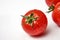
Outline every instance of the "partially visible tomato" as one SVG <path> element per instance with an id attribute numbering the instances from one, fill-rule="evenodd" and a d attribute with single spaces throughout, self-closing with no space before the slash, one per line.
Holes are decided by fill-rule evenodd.
<path id="1" fill-rule="evenodd" d="M 52 14 L 52 18 L 55 23 L 59 26 L 60 26 L 60 3 L 59 1 L 56 5 L 54 10 Z"/>
<path id="2" fill-rule="evenodd" d="M 53 4 L 55 6 L 59 1 L 60 3 L 60 0 L 45 0 L 47 5 L 50 6 Z"/>
<path id="3" fill-rule="evenodd" d="M 60 3 L 60 0 L 45 0 L 47 5 L 49 6 L 47 13 L 48 11 L 48 13 L 54 10 L 55 6 L 59 1 Z"/>
<path id="4" fill-rule="evenodd" d="M 22 26 L 25 31 L 26 32 L 30 35 L 35 36 L 36 35 L 40 35 L 46 31 L 47 25 L 47 20 L 46 16 L 42 11 L 35 9 L 33 10 L 31 10 L 26 13 L 23 17 L 22 22 Z"/>

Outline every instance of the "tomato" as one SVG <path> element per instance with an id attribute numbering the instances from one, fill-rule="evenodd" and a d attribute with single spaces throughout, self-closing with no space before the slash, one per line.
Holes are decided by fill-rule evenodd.
<path id="1" fill-rule="evenodd" d="M 36 35 L 40 35 L 46 31 L 47 25 L 47 20 L 46 16 L 42 11 L 36 9 L 28 11 L 23 17 L 22 20 L 22 27 L 25 31 L 26 32 L 30 35 L 35 36 Z"/>
<path id="2" fill-rule="evenodd" d="M 54 5 L 56 5 L 59 1 L 60 3 L 60 0 L 45 0 L 47 5 L 50 6 L 53 4 Z"/>
<path id="3" fill-rule="evenodd" d="M 59 26 L 60 26 L 60 3 L 59 1 L 56 5 L 54 10 L 52 14 L 52 18 L 55 23 Z"/>
<path id="4" fill-rule="evenodd" d="M 59 1 L 60 3 L 60 0 L 45 0 L 47 5 L 49 6 L 47 13 L 48 13 L 54 10 L 55 6 Z"/>

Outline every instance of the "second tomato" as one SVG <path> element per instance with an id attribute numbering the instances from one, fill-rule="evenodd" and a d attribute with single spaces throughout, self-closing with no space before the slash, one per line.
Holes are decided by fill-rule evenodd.
<path id="1" fill-rule="evenodd" d="M 54 5 L 55 6 L 59 1 L 60 3 L 60 0 L 45 0 L 47 5 L 49 6 Z"/>
<path id="2" fill-rule="evenodd" d="M 56 5 L 54 10 L 52 14 L 52 18 L 55 23 L 59 26 L 60 26 L 60 3 L 59 1 Z"/>

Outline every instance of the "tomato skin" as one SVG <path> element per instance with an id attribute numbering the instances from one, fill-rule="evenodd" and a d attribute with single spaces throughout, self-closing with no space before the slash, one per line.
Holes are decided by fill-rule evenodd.
<path id="1" fill-rule="evenodd" d="M 26 19 L 24 17 L 22 20 L 22 26 L 25 31 L 26 32 L 30 35 L 35 36 L 36 35 L 40 35 L 45 32 L 45 31 L 47 27 L 47 19 L 45 15 L 42 11 L 35 9 L 33 10 L 31 10 L 27 12 L 24 16 L 28 16 L 29 15 L 33 12 L 34 16 L 36 17 L 37 15 L 38 19 L 37 20 L 33 22 L 33 27 L 25 22 Z"/>
<path id="2" fill-rule="evenodd" d="M 45 0 L 47 5 L 50 6 L 53 4 L 54 4 L 54 7 L 59 1 L 60 3 L 60 0 Z"/>
<path id="3" fill-rule="evenodd" d="M 54 10 L 52 14 L 52 18 L 55 23 L 59 26 L 60 26 L 60 3 L 59 1 L 56 5 Z"/>

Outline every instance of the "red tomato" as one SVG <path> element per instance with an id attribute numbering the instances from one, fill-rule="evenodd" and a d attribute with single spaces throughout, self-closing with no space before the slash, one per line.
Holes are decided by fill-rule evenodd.
<path id="1" fill-rule="evenodd" d="M 59 26 L 60 26 L 60 3 L 59 1 L 56 5 L 54 10 L 52 14 L 52 17 L 55 23 Z"/>
<path id="2" fill-rule="evenodd" d="M 25 31 L 26 32 L 30 35 L 35 36 L 36 35 L 40 35 L 45 32 L 45 31 L 47 27 L 47 19 L 45 15 L 42 11 L 35 9 L 33 10 L 31 10 L 26 13 L 23 17 L 22 22 L 22 26 Z"/>
<path id="3" fill-rule="evenodd" d="M 54 5 L 55 6 L 59 1 L 60 3 L 60 0 L 45 0 L 47 5 L 49 6 Z"/>

